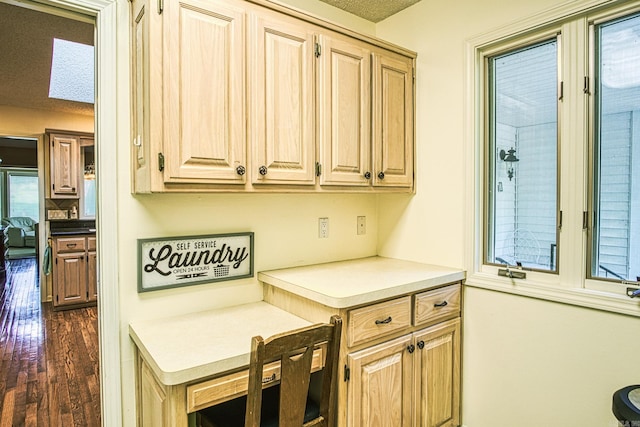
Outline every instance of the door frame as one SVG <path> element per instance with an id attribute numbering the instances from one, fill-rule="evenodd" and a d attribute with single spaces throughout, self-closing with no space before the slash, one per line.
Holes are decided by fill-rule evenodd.
<path id="1" fill-rule="evenodd" d="M 97 204 L 96 217 L 98 265 L 98 319 L 99 339 L 101 419 L 104 426 L 117 426 L 123 424 L 122 396 L 122 381 L 120 313 L 119 306 L 117 211 L 117 186 L 118 182 L 117 169 L 117 54 L 117 7 L 116 0 L 37 0 L 38 4 L 33 6 L 44 12 L 57 14 L 66 11 L 95 18 L 95 95 L 95 124 L 97 184 Z M 20 6 L 26 6 L 22 1 L 12 0 L 0 0 Z"/>

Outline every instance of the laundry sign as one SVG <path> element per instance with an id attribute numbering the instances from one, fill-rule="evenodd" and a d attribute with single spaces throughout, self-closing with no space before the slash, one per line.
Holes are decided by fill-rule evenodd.
<path id="1" fill-rule="evenodd" d="M 253 243 L 254 233 L 250 232 L 240 233 L 178 237 L 146 239 L 138 239 L 138 292 L 142 292 L 204 283 L 253 277 Z"/>

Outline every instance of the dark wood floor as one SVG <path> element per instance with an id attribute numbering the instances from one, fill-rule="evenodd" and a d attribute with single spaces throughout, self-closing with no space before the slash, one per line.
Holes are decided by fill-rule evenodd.
<path id="1" fill-rule="evenodd" d="M 7 264 L 6 278 L 0 286 L 0 427 L 11 426 L 100 426 L 97 315 L 96 307 L 54 312 L 49 303 L 40 303 L 40 290 L 37 286 L 37 271 L 35 259 L 9 260 Z"/>

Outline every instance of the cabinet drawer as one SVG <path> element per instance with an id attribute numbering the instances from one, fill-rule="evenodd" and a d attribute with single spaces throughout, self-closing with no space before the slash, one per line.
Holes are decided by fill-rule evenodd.
<path id="1" fill-rule="evenodd" d="M 87 250 L 90 251 L 95 251 L 96 249 L 96 237 L 88 237 L 87 240 Z"/>
<path id="2" fill-rule="evenodd" d="M 446 317 L 454 313 L 460 313 L 460 303 L 461 287 L 459 283 L 434 290 L 415 295 L 415 315 L 414 324 L 417 325 L 436 320 Z"/>
<path id="3" fill-rule="evenodd" d="M 249 372 L 246 368 L 245 370 L 199 383 L 187 386 L 187 413 L 194 412 L 247 394 Z M 281 375 L 281 369 L 280 362 L 276 361 L 264 365 L 263 374 L 263 388 L 279 383 Z M 316 372 L 323 368 L 325 359 L 326 345 L 322 345 L 315 349 L 312 358 L 311 371 Z"/>
<path id="4" fill-rule="evenodd" d="M 411 326 L 411 296 L 404 297 L 357 309 L 350 311 L 348 317 L 348 344 L 350 347 L 380 336 L 384 336 Z"/>
<path id="5" fill-rule="evenodd" d="M 85 246 L 85 237 L 66 237 L 64 238 L 55 238 L 55 247 L 56 253 L 71 252 L 84 252 L 86 247 Z"/>

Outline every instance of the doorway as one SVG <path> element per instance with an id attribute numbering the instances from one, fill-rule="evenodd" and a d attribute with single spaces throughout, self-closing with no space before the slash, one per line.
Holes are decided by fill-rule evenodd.
<path id="1" fill-rule="evenodd" d="M 34 217 L 39 224 L 39 238 L 36 244 L 39 253 L 34 275 L 23 263 L 15 270 L 29 270 L 29 275 L 22 275 L 36 281 L 43 278 L 42 263 L 51 225 L 45 207 L 50 202 L 45 191 L 45 174 L 49 174 L 49 162 L 45 155 L 43 133 L 48 128 L 87 131 L 93 132 L 95 125 L 93 102 L 84 102 L 65 98 L 51 89 L 53 85 L 48 75 L 52 68 L 52 46 L 52 40 L 56 39 L 94 45 L 95 23 L 93 18 L 71 12 L 46 9 L 41 5 L 6 3 L 0 0 L 0 21 L 3 31 L 0 41 L 0 56 L 4 58 L 0 68 L 0 136 L 10 136 L 14 143 L 34 144 L 37 151 L 37 163 L 34 169 L 16 167 L 0 168 L 0 184 L 6 197 L 0 198 L 3 219 L 8 214 L 18 213 L 22 216 Z M 43 279 L 39 301 L 43 301 L 40 312 L 28 318 L 41 321 L 44 328 L 51 316 L 63 318 L 62 314 L 58 315 L 49 311 L 51 292 L 50 283 Z M 97 340 L 97 313 L 94 306 L 93 319 L 79 316 L 80 310 L 62 321 L 79 323 L 82 319 L 95 326 L 84 328 L 93 330 Z M 75 209 L 82 215 L 93 213 L 95 223 L 96 209 L 81 196 Z M 27 191 L 31 194 L 34 184 L 37 197 L 36 212 L 26 212 Z M 86 356 L 77 351 L 74 358 L 67 352 L 71 366 L 83 367 L 80 358 Z M 71 425 L 95 425 L 82 416 L 79 424 L 74 421 Z M 82 158 L 94 158 L 92 150 L 83 150 Z M 99 382 L 95 374 L 94 392 L 99 395 Z M 95 350 L 92 358 L 97 368 L 99 351 Z M 68 335 L 59 335 L 58 340 L 76 340 Z M 59 403 L 52 395 L 47 400 L 50 405 Z M 88 186 L 92 189 L 91 193 L 95 196 L 95 181 L 91 181 Z M 55 333 L 51 330 L 44 330 L 48 339 Z M 18 403 L 6 394 L 1 399 Z M 25 146 L 14 145 L 13 152 Z M 100 408 L 98 396 L 97 414 L 99 419 Z M 18 417 L 24 416 L 17 410 Z M 1 420 L 6 420 L 4 412 Z"/>

